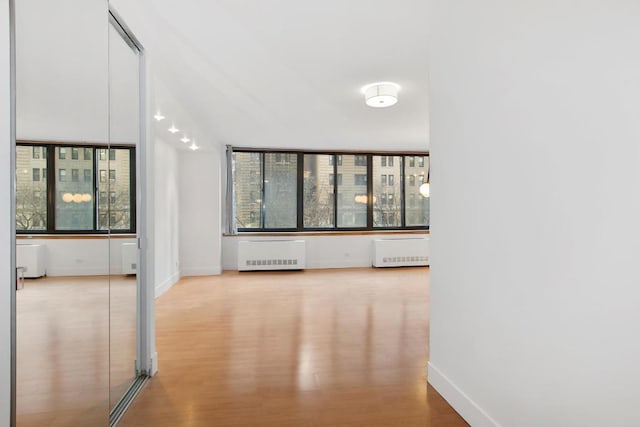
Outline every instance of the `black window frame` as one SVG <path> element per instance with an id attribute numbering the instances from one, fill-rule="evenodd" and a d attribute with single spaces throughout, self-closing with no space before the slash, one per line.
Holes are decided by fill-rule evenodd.
<path id="1" fill-rule="evenodd" d="M 364 231 L 377 232 L 382 231 L 423 230 L 428 231 L 431 225 L 406 226 L 407 204 L 406 190 L 407 184 L 404 178 L 406 174 L 407 159 L 416 156 L 424 156 L 425 159 L 429 157 L 429 152 L 379 152 L 317 151 L 310 150 L 304 151 L 256 149 L 233 147 L 233 153 L 258 153 L 261 157 L 261 161 L 264 162 L 264 153 L 284 153 L 297 156 L 297 178 L 296 201 L 298 222 L 296 227 L 286 228 L 265 228 L 262 220 L 260 227 L 237 227 L 237 233 L 301 232 L 319 232 L 352 231 Z M 304 227 L 304 193 L 304 155 L 331 155 L 329 165 L 333 167 L 333 190 L 334 194 L 333 203 L 334 220 L 333 227 Z M 364 193 L 368 195 L 367 206 L 367 225 L 359 227 L 339 227 L 337 219 L 339 214 L 338 205 L 338 180 L 334 177 L 338 175 L 338 166 L 342 165 L 343 155 L 361 157 L 354 157 L 354 166 L 365 166 L 358 159 L 366 159 L 366 184 Z M 389 157 L 400 157 L 400 170 L 399 174 L 400 186 L 400 193 L 395 196 L 399 198 L 401 209 L 401 225 L 392 227 L 382 226 L 373 227 L 373 160 L 373 156 L 386 156 L 386 163 L 389 164 Z M 265 203 L 262 203 L 260 215 L 264 218 Z M 261 186 L 263 192 L 265 177 L 263 173 Z M 232 168 L 231 164 L 226 166 Z"/>
<path id="2" fill-rule="evenodd" d="M 39 147 L 43 157 L 46 161 L 46 167 L 42 169 L 41 181 L 46 182 L 46 191 L 47 211 L 47 228 L 43 230 L 29 229 L 16 229 L 16 235 L 70 235 L 81 234 L 85 235 L 128 234 L 137 234 L 136 213 L 136 146 L 120 144 L 108 146 L 112 149 L 124 149 L 129 151 L 129 183 L 130 229 L 100 229 L 98 214 L 98 195 L 99 191 L 98 178 L 98 150 L 106 150 L 105 145 L 97 144 L 76 144 L 40 141 L 20 141 L 15 142 L 17 146 L 31 147 L 32 152 Z M 72 178 L 68 167 L 56 169 L 56 161 L 61 160 L 70 160 L 66 150 L 70 146 L 72 150 L 76 148 L 84 153 L 89 149 L 93 153 L 91 159 L 82 158 L 92 161 L 93 169 L 92 180 L 94 204 L 93 217 L 93 228 L 80 230 L 57 230 L 55 222 L 56 208 L 56 184 L 58 171 L 64 168 L 66 181 Z M 62 159 L 55 155 L 57 148 L 64 148 Z M 77 176 L 80 180 L 79 168 Z"/>

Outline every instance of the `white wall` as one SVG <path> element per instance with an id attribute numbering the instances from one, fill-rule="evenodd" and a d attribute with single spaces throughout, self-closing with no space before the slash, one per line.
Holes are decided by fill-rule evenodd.
<path id="1" fill-rule="evenodd" d="M 17 139 L 106 142 L 108 138 L 108 21 L 105 15 L 106 3 L 102 1 L 76 1 L 73 5 L 39 0 L 16 0 L 16 64 L 17 68 L 16 83 L 17 102 L 16 107 Z"/>
<path id="2" fill-rule="evenodd" d="M 16 244 L 34 244 L 44 246 L 44 251 L 46 271 L 48 276 L 75 276 L 116 274 L 122 274 L 122 243 L 136 243 L 136 238 L 90 239 L 67 239 L 61 238 L 49 239 L 33 237 L 26 239 L 18 239 Z"/>
<path id="3" fill-rule="evenodd" d="M 432 196 L 431 318 L 429 380 L 474 426 L 640 426 L 640 368 L 640 276 L 637 269 L 640 244 L 640 3 L 634 1 L 504 0 L 432 0 L 427 24 L 432 28 L 430 54 Z"/>
<path id="4" fill-rule="evenodd" d="M 11 391 L 11 290 L 13 283 L 11 271 L 12 267 L 11 258 L 13 239 L 11 231 L 11 209 L 9 201 L 11 197 L 12 169 L 10 160 L 12 143 L 10 129 L 11 118 L 10 109 L 10 65 L 9 0 L 0 0 L 0 259 L 4 260 L 0 264 L 0 425 L 5 426 L 10 425 Z"/>
<path id="5" fill-rule="evenodd" d="M 180 239 L 179 228 L 180 221 L 179 208 L 179 173 L 178 154 L 176 149 L 157 137 L 155 141 L 154 165 L 155 173 L 155 233 L 155 294 L 157 298 L 180 279 L 179 250 Z"/>
<path id="6" fill-rule="evenodd" d="M 180 221 L 180 263 L 182 276 L 190 276 L 221 274 L 221 235 L 222 231 L 221 212 L 221 158 L 218 152 L 197 151 L 195 152 L 180 152 L 179 158 L 180 182 L 180 188 L 178 201 Z"/>
<path id="7" fill-rule="evenodd" d="M 375 239 L 388 239 L 425 237 L 423 234 L 381 234 L 355 235 L 338 235 L 326 236 L 308 235 L 284 236 L 280 237 L 247 235 L 224 236 L 222 240 L 223 270 L 237 270 L 237 252 L 238 242 L 243 241 L 270 240 L 306 240 L 306 269 L 371 267 L 373 260 L 372 244 Z"/>

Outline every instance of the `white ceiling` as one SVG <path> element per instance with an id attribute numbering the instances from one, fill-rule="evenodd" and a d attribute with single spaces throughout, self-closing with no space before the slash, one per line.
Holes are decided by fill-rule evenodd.
<path id="1" fill-rule="evenodd" d="M 140 38 L 148 51 L 156 105 L 168 119 L 158 124 L 158 135 L 177 144 L 182 132 L 172 135 L 165 131 L 171 125 L 170 120 L 196 138 L 198 145 L 212 149 L 221 144 L 250 147 L 317 149 L 428 150 L 427 56 L 425 19 L 427 2 L 423 0 L 325 0 L 321 1 L 265 0 L 139 0 L 135 1 L 113 0 L 111 2 Z M 361 86 L 376 81 L 392 81 L 402 85 L 398 104 L 385 110 L 365 106 Z"/>

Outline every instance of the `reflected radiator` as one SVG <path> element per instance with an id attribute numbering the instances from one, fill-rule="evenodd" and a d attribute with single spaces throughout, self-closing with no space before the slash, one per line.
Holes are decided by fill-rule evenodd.
<path id="1" fill-rule="evenodd" d="M 122 243 L 122 274 L 127 275 L 131 275 L 136 274 L 137 268 L 137 243 Z"/>
<path id="2" fill-rule="evenodd" d="M 260 241 L 242 241 L 238 243 L 238 270 L 243 271 L 266 270 L 300 270 L 305 268 L 306 255 L 305 240 L 262 240 Z"/>
<path id="3" fill-rule="evenodd" d="M 386 239 L 376 239 L 373 243 L 373 267 L 379 267 L 417 266 L 425 266 L 429 265 L 429 237 L 422 238 L 408 238 Z"/>
<path id="4" fill-rule="evenodd" d="M 46 275 L 45 249 L 44 245 L 28 244 L 16 244 L 16 267 L 22 267 L 23 277 L 28 278 L 35 278 L 42 277 Z"/>

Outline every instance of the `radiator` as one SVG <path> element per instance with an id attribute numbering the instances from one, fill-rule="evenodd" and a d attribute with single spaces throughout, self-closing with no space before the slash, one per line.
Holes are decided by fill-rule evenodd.
<path id="1" fill-rule="evenodd" d="M 127 275 L 131 275 L 136 274 L 137 268 L 137 247 L 136 243 L 122 243 L 122 274 Z"/>
<path id="2" fill-rule="evenodd" d="M 373 267 L 380 267 L 415 266 L 425 266 L 429 265 L 429 240 L 427 236 L 423 238 L 408 238 L 386 239 L 376 239 L 373 243 Z"/>
<path id="3" fill-rule="evenodd" d="M 242 241 L 238 243 L 238 270 L 243 271 L 266 270 L 299 270 L 305 268 L 306 255 L 305 240 L 262 240 L 260 241 Z"/>
<path id="4" fill-rule="evenodd" d="M 16 267 L 22 267 L 23 277 L 28 278 L 36 278 L 46 276 L 46 271 L 45 248 L 43 245 L 29 244 L 16 244 Z"/>

